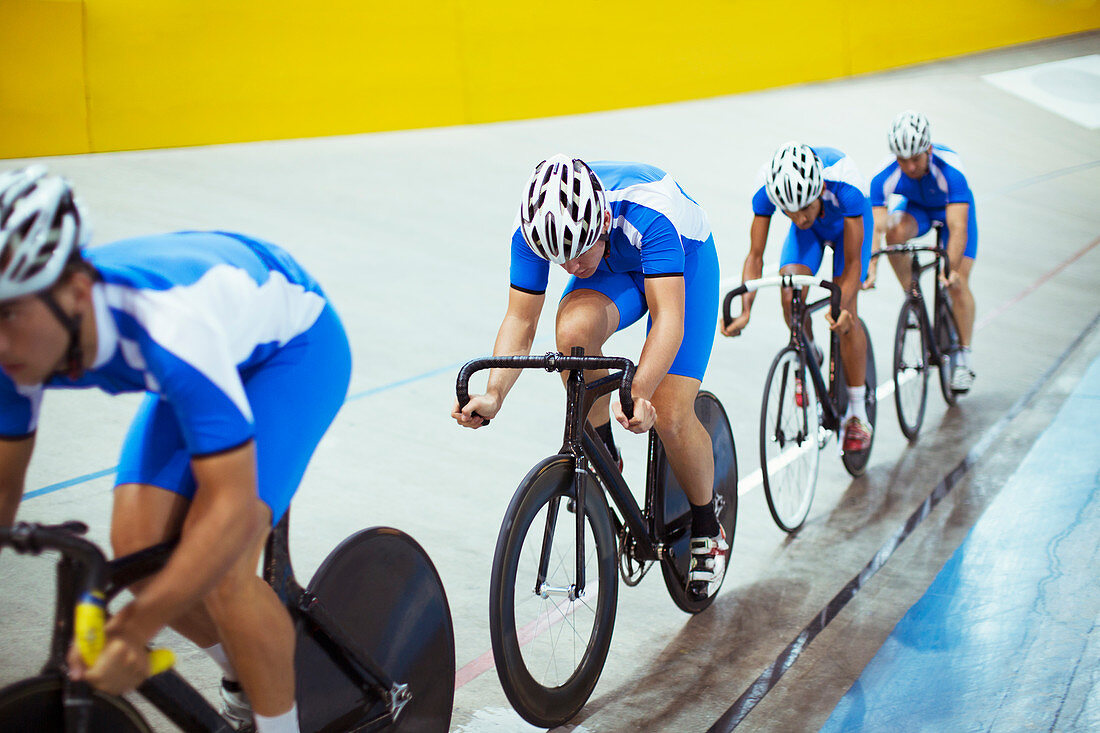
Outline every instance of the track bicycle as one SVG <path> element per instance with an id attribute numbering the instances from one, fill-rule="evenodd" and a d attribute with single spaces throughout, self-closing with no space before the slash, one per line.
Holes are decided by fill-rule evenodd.
<path id="1" fill-rule="evenodd" d="M 960 344 L 959 333 L 950 297 L 941 279 L 950 276 L 950 266 L 943 240 L 943 224 L 935 221 L 936 245 L 927 245 L 911 242 L 886 247 L 871 255 L 906 255 L 910 257 L 910 282 L 900 311 L 895 334 L 893 364 L 894 394 L 900 428 L 910 443 L 917 439 L 925 415 L 929 375 L 932 365 L 938 369 L 940 386 L 945 402 L 950 406 L 957 403 L 958 393 L 951 389 L 951 373 Z M 931 318 L 920 284 L 920 274 L 929 269 L 934 269 L 934 291 Z M 933 253 L 933 259 L 921 265 L 919 255 L 923 252 Z"/>
<path id="2" fill-rule="evenodd" d="M 468 380 L 475 371 L 492 368 L 541 368 L 551 372 L 567 371 L 565 439 L 559 452 L 537 463 L 520 483 L 506 511 L 496 544 L 490 586 L 490 633 L 498 675 L 508 699 L 520 715 L 535 726 L 552 727 L 571 719 L 590 698 L 609 652 L 617 604 L 617 573 L 629 587 L 637 585 L 655 562 L 660 564 L 668 592 L 679 609 L 695 614 L 710 606 L 714 595 L 698 601 L 687 593 L 691 517 L 689 502 L 671 470 L 656 430 L 649 431 L 645 504 L 640 508 L 613 458 L 586 418 L 596 399 L 617 389 L 625 415 L 633 415 L 631 386 L 635 365 L 626 358 L 585 356 L 582 348 L 574 348 L 569 355 L 491 357 L 472 360 L 460 369 L 456 387 L 460 407 L 469 403 Z M 700 391 L 695 400 L 695 412 L 711 437 L 715 465 L 714 498 L 717 517 L 732 548 L 737 512 L 737 464 L 731 427 L 721 403 L 710 392 Z M 586 384 L 584 370 L 620 370 Z"/>
<path id="3" fill-rule="evenodd" d="M 412 538 L 396 529 L 379 527 L 363 530 L 345 539 L 322 563 L 305 590 L 296 582 L 290 562 L 288 539 L 289 512 L 273 529 L 263 557 L 264 576 L 290 612 L 297 635 L 295 670 L 300 727 L 303 732 L 345 733 L 349 731 L 447 731 L 451 715 L 454 690 L 455 659 L 453 626 L 442 582 L 428 556 Z M 82 537 L 88 526 L 76 521 L 59 525 L 21 524 L 0 528 L 0 545 L 25 555 L 57 550 L 57 601 L 49 657 L 39 675 L 0 689 L 0 730 L 45 733 L 133 733 L 153 730 L 129 701 L 68 678 L 65 659 L 71 640 L 102 639 L 106 605 L 124 588 L 161 570 L 176 545 L 169 541 L 108 562 L 99 546 Z M 232 733 L 235 729 L 177 671 L 170 669 L 150 676 L 137 691 L 179 728 L 189 733 Z"/>
<path id="4" fill-rule="evenodd" d="M 732 322 L 731 305 L 735 297 L 765 287 L 776 286 L 792 289 L 790 340 L 778 353 L 771 364 L 765 383 L 759 432 L 760 467 L 765 495 L 770 513 L 778 526 L 789 533 L 797 531 L 805 522 L 815 493 L 821 451 L 834 433 L 839 434 L 848 399 L 838 335 L 831 330 L 828 360 L 828 384 L 824 378 L 805 324 L 812 313 L 828 305 L 834 320 L 840 316 L 840 287 L 829 280 L 805 275 L 780 275 L 748 281 L 727 293 L 723 302 L 723 318 L 726 325 Z M 865 323 L 860 317 L 859 324 L 866 336 L 866 413 L 872 429 L 876 421 L 876 374 L 871 339 Z M 861 476 L 868 462 L 872 445 L 862 451 L 841 451 L 843 466 L 853 476 Z M 818 286 L 829 290 L 829 296 L 807 304 L 803 288 Z"/>

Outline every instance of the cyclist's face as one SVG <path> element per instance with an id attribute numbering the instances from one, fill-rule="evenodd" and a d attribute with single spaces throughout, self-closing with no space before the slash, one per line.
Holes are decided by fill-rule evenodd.
<path id="1" fill-rule="evenodd" d="M 27 386 L 40 384 L 56 371 L 66 352 L 68 344 L 68 333 L 39 297 L 33 295 L 0 302 L 0 368 L 16 385 Z"/>
<path id="2" fill-rule="evenodd" d="M 586 278 L 594 274 L 602 259 L 606 248 L 606 239 L 602 237 L 599 241 L 583 254 L 571 260 L 566 261 L 562 266 L 569 274 L 581 278 Z"/>
<path id="3" fill-rule="evenodd" d="M 793 212 L 784 211 L 783 213 L 792 220 L 797 227 L 802 230 L 809 229 L 817 219 L 821 212 L 821 200 L 820 196 L 803 209 Z"/>
<path id="4" fill-rule="evenodd" d="M 912 157 L 908 158 L 897 157 L 898 164 L 903 173 L 908 177 L 912 179 L 921 179 L 928 171 L 929 167 L 927 151 Z"/>

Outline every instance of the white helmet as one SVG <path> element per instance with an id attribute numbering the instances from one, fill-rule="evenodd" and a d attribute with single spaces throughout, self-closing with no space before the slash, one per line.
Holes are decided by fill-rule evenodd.
<path id="1" fill-rule="evenodd" d="M 0 174 L 0 300 L 7 300 L 46 290 L 55 284 L 71 254 L 83 243 L 87 228 L 69 185 L 64 179 L 47 174 L 45 166 L 35 165 L 29 167 Z"/>
<path id="2" fill-rule="evenodd" d="M 789 212 L 799 211 L 809 205 L 821 195 L 824 185 L 822 162 L 809 146 L 792 141 L 781 146 L 774 155 L 765 172 L 765 191 L 770 201 L 779 209 Z"/>
<path id="3" fill-rule="evenodd" d="M 606 197 L 603 187 L 595 173 L 581 160 L 558 154 L 539 163 L 526 186 L 520 209 L 520 228 L 526 244 L 540 257 L 556 264 L 562 264 L 583 254 L 597 242 L 603 230 L 604 212 L 607 208 Z"/>
<path id="4" fill-rule="evenodd" d="M 911 158 L 928 150 L 931 145 L 930 125 L 928 119 L 922 114 L 910 109 L 899 114 L 894 120 L 888 135 L 889 146 L 894 155 L 901 158 Z"/>

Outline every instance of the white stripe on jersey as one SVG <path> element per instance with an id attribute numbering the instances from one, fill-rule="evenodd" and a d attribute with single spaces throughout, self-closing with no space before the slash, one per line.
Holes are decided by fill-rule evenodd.
<path id="1" fill-rule="evenodd" d="M 325 301 L 319 294 L 306 291 L 301 285 L 290 283 L 281 272 L 271 271 L 266 282 L 260 286 L 245 270 L 229 265 L 216 265 L 193 284 L 163 290 L 143 289 L 111 284 L 104 285 L 108 305 L 131 315 L 158 345 L 196 369 L 226 394 L 248 420 L 253 417 L 237 370 L 258 345 L 272 343 L 282 345 L 310 328 L 325 307 Z M 124 348 L 123 355 L 132 368 L 145 370 L 143 359 Z M 183 317 L 192 322 L 191 326 L 183 325 Z"/>
<path id="2" fill-rule="evenodd" d="M 612 222 L 612 228 L 619 228 L 634 248 L 641 251 L 642 245 L 642 236 L 640 231 L 636 228 L 623 216 L 619 216 Z"/>
<path id="3" fill-rule="evenodd" d="M 30 423 L 27 430 L 28 433 L 36 430 L 41 403 L 44 392 L 44 385 L 41 384 L 28 386 L 18 385 L 13 382 L 17 393 L 30 401 Z"/>
<path id="4" fill-rule="evenodd" d="M 869 187 L 867 182 L 859 171 L 854 162 L 849 156 L 845 155 L 831 165 L 823 169 L 823 176 L 824 180 L 844 182 L 857 188 L 865 197 L 868 195 Z"/>
<path id="5" fill-rule="evenodd" d="M 946 163 L 957 170 L 965 176 L 965 172 L 959 156 L 956 152 L 940 148 L 935 148 L 934 146 L 933 153 L 942 159 Z"/>
<path id="6" fill-rule="evenodd" d="M 899 167 L 889 176 L 885 179 L 883 186 L 883 196 L 884 202 L 892 195 L 894 194 L 903 174 L 902 170 Z"/>
<path id="7" fill-rule="evenodd" d="M 712 234 L 706 214 L 700 206 L 685 196 L 672 178 L 666 174 L 660 181 L 635 184 L 621 189 L 606 190 L 606 194 L 609 202 L 616 201 L 629 201 L 653 210 L 667 217 L 681 237 L 698 241 L 706 241 Z"/>
<path id="8" fill-rule="evenodd" d="M 948 183 L 942 169 L 935 163 L 934 159 L 929 158 L 929 169 L 936 182 L 937 186 L 944 194 L 948 194 Z"/>

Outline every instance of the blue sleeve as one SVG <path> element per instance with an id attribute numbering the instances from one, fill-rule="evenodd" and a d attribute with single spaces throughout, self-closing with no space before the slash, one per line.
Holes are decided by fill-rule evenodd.
<path id="1" fill-rule="evenodd" d="M 953 167 L 949 166 L 944 166 L 945 175 L 948 185 L 947 203 L 973 203 L 973 196 L 965 177 L 960 171 Z"/>
<path id="2" fill-rule="evenodd" d="M 513 234 L 511 245 L 510 274 L 510 285 L 516 289 L 535 294 L 545 293 L 549 277 L 549 262 L 536 255 L 526 243 L 518 227 Z"/>
<path id="3" fill-rule="evenodd" d="M 6 375 L 0 372 L 0 437 L 17 438 L 27 436 L 35 431 L 43 387 L 39 386 L 28 388 L 17 387 Z"/>
<path id="4" fill-rule="evenodd" d="M 765 216 L 770 217 L 775 213 L 776 208 L 769 199 L 763 186 L 761 186 L 752 198 L 752 207 L 755 215 L 760 216 Z"/>
<path id="5" fill-rule="evenodd" d="M 874 176 L 870 184 L 870 202 L 872 207 L 880 207 L 886 205 L 886 198 L 884 192 L 885 181 L 887 177 L 887 170 L 884 169 Z"/>
<path id="6" fill-rule="evenodd" d="M 638 234 L 633 236 L 628 234 L 628 238 L 638 240 L 631 243 L 639 249 L 643 276 L 683 275 L 685 265 L 685 253 L 679 233 L 667 216 L 649 207 L 631 202 L 626 202 L 619 210 L 619 214 Z"/>
<path id="7" fill-rule="evenodd" d="M 173 407 L 189 454 L 204 455 L 235 448 L 254 437 L 254 424 L 242 381 L 225 338 L 213 329 L 205 329 L 200 322 L 190 321 L 185 328 L 195 329 L 188 339 L 204 339 L 202 369 L 180 358 L 148 337 L 141 340 L 140 347 L 149 374 L 155 382 L 155 391 Z"/>
<path id="8" fill-rule="evenodd" d="M 835 193 L 839 202 L 839 209 L 843 216 L 848 217 L 863 216 L 867 198 L 857 187 L 842 181 L 828 181 L 826 185 Z"/>

